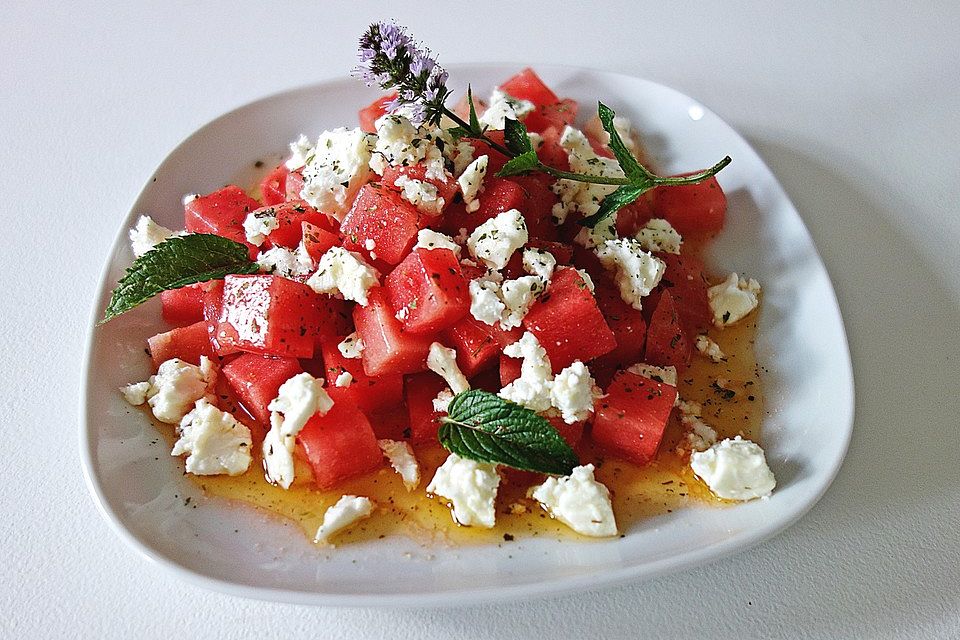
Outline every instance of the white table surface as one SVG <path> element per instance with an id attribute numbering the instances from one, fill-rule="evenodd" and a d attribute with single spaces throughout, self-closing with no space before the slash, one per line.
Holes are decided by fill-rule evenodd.
<path id="1" fill-rule="evenodd" d="M 0 477 L 0 633 L 5 637 L 331 637 L 346 638 L 607 637 L 960 638 L 960 474 L 957 470 L 960 399 L 960 130 L 955 121 L 960 102 L 960 5 L 953 3 L 822 3 L 571 3 L 570 10 L 542 12 L 529 3 L 476 2 L 429 15 L 395 3 L 247 2 L 168 2 L 2 3 L 3 35 L 0 40 L 0 260 L 3 270 L 0 411 L 4 440 Z M 128 549 L 99 516 L 83 482 L 78 457 L 78 414 L 82 345 L 99 272 L 120 220 L 157 163 L 187 134 L 222 112 L 278 90 L 345 73 L 352 66 L 355 41 L 368 21 L 392 16 L 409 26 L 448 62 L 501 60 L 568 63 L 637 74 L 676 87 L 709 105 L 748 137 L 778 175 L 809 226 L 834 280 L 850 338 L 857 383 L 857 418 L 850 452 L 831 490 L 803 520 L 767 544 L 706 567 L 654 581 L 558 599 L 464 609 L 395 611 L 309 608 L 246 601 L 198 589 L 169 575 Z"/>

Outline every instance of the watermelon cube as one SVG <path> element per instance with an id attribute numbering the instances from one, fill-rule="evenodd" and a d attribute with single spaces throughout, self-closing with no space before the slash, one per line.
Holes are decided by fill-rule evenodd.
<path id="1" fill-rule="evenodd" d="M 260 204 L 235 185 L 231 185 L 210 194 L 193 199 L 185 204 L 185 229 L 190 232 L 213 234 L 228 238 L 247 246 L 252 259 L 257 255 L 259 249 L 247 242 L 243 226 L 247 214 L 259 208 Z"/>
<path id="2" fill-rule="evenodd" d="M 408 333 L 403 331 L 400 323 L 383 287 L 375 287 L 368 292 L 368 306 L 355 306 L 353 312 L 354 325 L 364 344 L 362 355 L 363 367 L 367 375 L 372 376 L 413 373 L 426 370 L 426 359 L 433 336 Z"/>
<path id="3" fill-rule="evenodd" d="M 293 376 L 303 372 L 299 361 L 294 358 L 280 358 L 247 353 L 240 355 L 223 366 L 221 373 L 245 409 L 262 425 L 269 426 L 270 412 L 267 407 L 272 400 L 277 397 L 280 386 Z"/>
<path id="4" fill-rule="evenodd" d="M 665 289 L 662 293 L 651 318 L 647 334 L 645 357 L 647 363 L 659 366 L 676 366 L 679 372 L 685 369 L 690 365 L 692 349 L 692 344 L 681 326 L 680 319 L 673 296 L 670 291 Z"/>
<path id="5" fill-rule="evenodd" d="M 369 183 L 361 188 L 351 209 L 342 222 L 341 233 L 347 239 L 344 245 L 354 251 L 363 252 L 368 256 L 372 250 L 379 259 L 391 265 L 399 264 L 410 250 L 415 242 L 419 228 L 419 215 L 417 209 L 393 190 L 376 183 Z"/>
<path id="6" fill-rule="evenodd" d="M 148 339 L 148 348 L 155 369 L 166 360 L 177 358 L 192 364 L 198 365 L 203 354 L 213 359 L 216 355 L 208 338 L 206 322 L 200 321 L 184 327 L 178 327 L 166 332 L 155 335 Z"/>
<path id="7" fill-rule="evenodd" d="M 163 291 L 160 295 L 163 319 L 170 324 L 177 326 L 186 326 L 203 320 L 203 293 L 202 284 L 193 284 L 182 288 Z"/>
<path id="8" fill-rule="evenodd" d="M 518 327 L 505 332 L 499 325 L 487 325 L 468 314 L 444 333 L 443 342 L 456 350 L 458 365 L 466 377 L 471 377 L 493 365 L 504 347 L 520 339 L 522 332 Z"/>
<path id="9" fill-rule="evenodd" d="M 437 441 L 437 435 L 441 414 L 434 410 L 433 401 L 437 396 L 447 385 L 443 379 L 431 372 L 426 372 L 407 377 L 405 384 L 405 396 L 409 419 L 410 432 L 408 437 L 414 442 L 420 442 Z"/>
<path id="10" fill-rule="evenodd" d="M 323 376 L 327 382 L 327 391 L 334 402 L 355 405 L 367 414 L 400 405 L 403 400 L 403 376 L 398 374 L 375 377 L 368 376 L 363 369 L 362 360 L 355 358 L 345 358 L 337 347 L 343 338 L 339 336 L 322 340 L 321 349 L 324 366 Z M 336 387 L 336 379 L 344 373 L 349 373 L 353 381 L 346 387 Z"/>
<path id="11" fill-rule="evenodd" d="M 594 442 L 607 452 L 639 465 L 647 464 L 656 454 L 677 396 L 676 387 L 625 371 L 616 375 L 606 391 L 606 396 L 598 402 L 591 432 Z"/>
<path id="12" fill-rule="evenodd" d="M 421 249 L 412 251 L 385 279 L 384 287 L 392 307 L 399 312 L 404 331 L 412 333 L 436 333 L 452 325 L 469 313 L 471 301 L 468 284 L 461 271 L 460 265 L 453 251 L 446 249 Z"/>
<path id="13" fill-rule="evenodd" d="M 315 482 L 320 489 L 328 489 L 346 479 L 372 471 L 382 464 L 383 455 L 377 443 L 377 438 L 369 421 L 360 409 L 345 403 L 335 403 L 332 409 L 324 415 L 315 414 L 306 424 L 297 437 L 312 468 Z"/>
<path id="14" fill-rule="evenodd" d="M 288 174 L 290 173 L 285 164 L 280 164 L 263 179 L 260 184 L 261 197 L 263 204 L 268 206 L 282 203 L 286 197 L 286 182 Z"/>

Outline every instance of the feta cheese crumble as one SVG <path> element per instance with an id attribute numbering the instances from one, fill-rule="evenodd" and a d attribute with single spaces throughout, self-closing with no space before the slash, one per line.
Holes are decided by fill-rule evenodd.
<path id="1" fill-rule="evenodd" d="M 677 404 L 680 414 L 681 424 L 686 428 L 685 441 L 686 447 L 691 451 L 703 451 L 714 445 L 717 440 L 717 432 L 701 420 L 702 407 L 698 403 L 679 400 Z M 677 449 L 682 451 L 685 447 L 681 445 Z"/>
<path id="2" fill-rule="evenodd" d="M 599 208 L 601 201 L 608 195 L 617 189 L 617 185 L 604 185 L 561 179 L 554 183 L 552 189 L 561 199 L 552 209 L 552 217 L 557 224 L 562 224 L 571 212 L 578 212 L 585 216 L 593 215 Z M 584 133 L 568 125 L 561 134 L 560 145 L 567 153 L 571 171 L 605 177 L 625 177 L 615 159 L 598 156 Z M 588 248 L 601 244 L 604 240 L 617 236 L 615 231 L 616 213 L 601 222 L 593 230 L 584 228 L 576 238 L 577 242 Z"/>
<path id="3" fill-rule="evenodd" d="M 151 387 L 150 382 L 146 382 L 132 383 L 119 388 L 126 402 L 133 406 L 139 406 L 143 404 L 147 401 L 147 396 Z"/>
<path id="4" fill-rule="evenodd" d="M 273 231 L 279 227 L 279 222 L 276 215 L 276 209 L 271 207 L 261 209 L 248 213 L 243 222 L 243 227 L 246 239 L 249 243 L 259 247 Z"/>
<path id="5" fill-rule="evenodd" d="M 334 402 L 323 388 L 323 379 L 318 379 L 305 372 L 291 377 L 280 386 L 277 397 L 269 403 L 271 427 L 264 439 L 262 447 L 267 481 L 288 489 L 294 478 L 294 467 L 293 454 L 296 436 L 315 414 L 325 415 L 332 407 Z"/>
<path id="6" fill-rule="evenodd" d="M 171 452 L 173 456 L 187 455 L 185 466 L 186 472 L 198 475 L 216 475 L 223 474 L 235 476 L 246 472 L 251 462 L 251 452 L 252 440 L 249 428 L 237 421 L 230 413 L 222 411 L 204 399 L 199 399 L 192 410 L 183 417 L 177 429 L 179 437 Z"/>
<path id="7" fill-rule="evenodd" d="M 481 189 L 484 178 L 486 174 L 489 159 L 487 155 L 482 155 L 470 163 L 459 177 L 457 181 L 460 187 L 464 202 L 468 205 L 468 211 L 470 211 L 470 205 L 475 201 Z"/>
<path id="8" fill-rule="evenodd" d="M 340 294 L 346 299 L 357 302 L 363 307 L 369 303 L 367 295 L 369 289 L 379 284 L 378 272 L 363 260 L 360 255 L 340 247 L 332 247 L 320 259 L 317 270 L 306 282 L 315 292 L 333 295 Z"/>
<path id="9" fill-rule="evenodd" d="M 288 278 L 308 275 L 313 269 L 313 262 L 301 243 L 297 250 L 293 251 L 285 247 L 279 246 L 273 247 L 264 252 L 258 253 L 257 262 L 262 272 L 273 274 Z"/>
<path id="10" fill-rule="evenodd" d="M 385 439 L 379 439 L 378 445 L 394 470 L 400 475 L 406 489 L 410 491 L 416 488 L 420 482 L 420 469 L 412 448 L 408 442 Z"/>
<path id="11" fill-rule="evenodd" d="M 505 330 L 521 326 L 523 319 L 535 301 L 538 295 L 546 290 L 548 281 L 537 275 L 529 275 L 506 281 L 500 286 L 500 297 L 505 307 L 505 311 L 500 319 L 500 327 Z"/>
<path id="12" fill-rule="evenodd" d="M 136 225 L 128 233 L 131 244 L 131 249 L 137 259 L 153 249 L 157 245 L 176 235 L 173 231 L 163 226 L 158 224 L 149 216 L 145 215 L 141 215 L 138 219 Z"/>
<path id="13" fill-rule="evenodd" d="M 408 118 L 400 114 L 388 114 L 379 118 L 375 124 L 377 131 L 373 152 L 369 162 L 370 166 L 377 174 L 382 175 L 388 166 L 406 167 L 421 163 L 426 167 L 425 179 L 447 181 L 450 176 L 445 169 L 443 155 L 437 143 L 437 139 L 442 140 L 444 148 L 452 141 L 444 138 L 445 132 L 439 128 L 431 130 L 424 127 L 419 128 L 413 125 Z"/>
<path id="14" fill-rule="evenodd" d="M 345 388 L 349 387 L 352 383 L 354 379 L 352 374 L 348 371 L 344 371 L 339 374 L 335 380 L 335 386 L 339 388 Z"/>
<path id="15" fill-rule="evenodd" d="M 501 213 L 477 227 L 467 240 L 468 249 L 472 257 L 481 261 L 489 267 L 498 270 L 505 266 L 514 252 L 525 245 L 528 240 L 528 233 L 525 221 L 521 213 L 516 208 Z"/>
<path id="16" fill-rule="evenodd" d="M 178 424 L 191 409 L 196 401 L 204 397 L 215 384 L 217 372 L 216 367 L 206 356 L 201 356 L 200 367 L 175 358 L 166 361 L 160 365 L 156 375 L 150 377 L 147 383 L 149 387 L 145 393 L 145 398 L 151 408 L 153 414 L 159 421 L 170 424 Z M 131 393 L 125 391 L 124 395 L 127 400 L 140 400 L 140 392 L 144 388 L 140 382 Z"/>
<path id="17" fill-rule="evenodd" d="M 327 543 L 331 537 L 347 528 L 356 522 L 370 516 L 374 510 L 375 504 L 369 498 L 350 495 L 344 495 L 332 506 L 327 509 L 324 515 L 323 521 L 314 538 L 314 543 Z"/>
<path id="18" fill-rule="evenodd" d="M 453 252 L 458 258 L 461 252 L 461 247 L 448 235 L 428 229 L 423 229 L 418 232 L 417 238 L 417 242 L 414 246 L 414 249 L 424 249 L 428 250 L 439 249 L 448 249 Z"/>
<path id="19" fill-rule="evenodd" d="M 721 327 L 734 324 L 748 315 L 759 305 L 759 295 L 761 288 L 758 282 L 754 279 L 743 279 L 736 273 L 731 273 L 725 281 L 708 289 L 708 299 L 715 325 Z"/>
<path id="20" fill-rule="evenodd" d="M 500 298 L 500 285 L 496 280 L 488 278 L 479 278 L 469 282 L 469 291 L 471 298 L 470 314 L 477 320 L 491 326 L 500 321 L 503 316 L 506 306 Z"/>
<path id="21" fill-rule="evenodd" d="M 606 240 L 595 252 L 604 268 L 615 272 L 615 280 L 623 300 L 637 310 L 642 310 L 642 298 L 648 295 L 659 283 L 667 266 L 664 262 L 643 249 L 637 240 L 629 238 Z"/>
<path id="22" fill-rule="evenodd" d="M 698 352 L 706 357 L 708 357 L 714 362 L 719 362 L 724 360 L 725 356 L 719 345 L 708 336 L 703 334 L 697 336 L 696 341 L 696 348 Z"/>
<path id="23" fill-rule="evenodd" d="M 544 412 L 551 408 L 552 367 L 546 352 L 534 334 L 528 331 L 523 334 L 520 340 L 505 347 L 503 353 L 510 357 L 522 359 L 520 377 L 502 388 L 498 395 L 503 398 L 537 412 Z"/>
<path id="24" fill-rule="evenodd" d="M 677 386 L 677 369 L 673 366 L 661 367 L 644 363 L 638 363 L 628 367 L 627 371 L 650 379 L 659 382 L 675 387 Z"/>
<path id="25" fill-rule="evenodd" d="M 559 478 L 549 477 L 544 483 L 533 489 L 532 496 L 555 518 L 582 535 L 594 537 L 607 537 L 616 535 L 618 531 L 608 489 L 594 478 L 594 465 L 589 465 L 575 467 L 570 475 Z"/>
<path id="26" fill-rule="evenodd" d="M 666 219 L 653 218 L 647 222 L 645 226 L 637 232 L 635 237 L 643 249 L 652 252 L 662 252 L 679 255 L 683 238 Z"/>
<path id="27" fill-rule="evenodd" d="M 314 208 L 340 219 L 348 212 L 360 187 L 371 179 L 372 175 L 369 165 L 375 137 L 357 128 L 351 130 L 341 127 L 321 134 L 303 168 L 304 183 L 300 196 Z"/>
<path id="28" fill-rule="evenodd" d="M 448 413 L 449 406 L 454 396 L 453 392 L 448 387 L 439 392 L 432 402 L 433 410 L 438 413 Z"/>
<path id="29" fill-rule="evenodd" d="M 599 395 L 597 387 L 586 365 L 579 361 L 575 361 L 556 375 L 551 386 L 550 394 L 552 406 L 559 410 L 565 423 L 570 424 L 586 420 L 593 411 L 595 398 Z"/>
<path id="30" fill-rule="evenodd" d="M 284 163 L 288 170 L 295 171 L 305 166 L 311 160 L 314 153 L 314 146 L 306 136 L 301 134 L 298 139 L 289 145 L 291 157 Z"/>
<path id="31" fill-rule="evenodd" d="M 338 349 L 343 357 L 349 359 L 356 359 L 361 358 L 361 355 L 364 348 L 364 343 L 357 332 L 353 332 L 342 340 L 338 345 Z"/>
<path id="32" fill-rule="evenodd" d="M 495 465 L 468 460 L 451 453 L 444 463 L 438 468 L 426 491 L 430 494 L 438 495 L 451 501 L 455 521 L 461 525 L 491 528 L 495 525 L 495 500 L 500 480 Z"/>
<path id="33" fill-rule="evenodd" d="M 488 107 L 479 118 L 480 125 L 493 130 L 500 130 L 504 129 L 506 118 L 521 121 L 528 115 L 535 110 L 535 105 L 529 101 L 515 98 L 498 88 L 492 92 Z"/>
<path id="34" fill-rule="evenodd" d="M 444 378 L 453 393 L 457 394 L 470 389 L 469 383 L 456 362 L 456 353 L 454 349 L 445 347 L 439 343 L 433 342 L 430 346 L 426 362 L 429 369 Z"/>
<path id="35" fill-rule="evenodd" d="M 775 487 L 776 481 L 766 462 L 764 452 L 757 444 L 738 436 L 733 439 L 726 439 L 701 452 L 694 452 L 691 456 L 690 465 L 695 474 L 704 481 L 714 494 L 723 499 L 743 501 L 769 496 Z"/>
<path id="36" fill-rule="evenodd" d="M 430 183 L 404 175 L 395 178 L 394 185 L 401 190 L 400 194 L 403 199 L 409 202 L 422 212 L 434 216 L 440 215 L 446 203 L 445 199 L 439 195 L 437 187 Z"/>

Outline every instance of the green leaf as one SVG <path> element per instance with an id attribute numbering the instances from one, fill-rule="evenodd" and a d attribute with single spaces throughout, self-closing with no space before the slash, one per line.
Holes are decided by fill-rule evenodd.
<path id="1" fill-rule="evenodd" d="M 471 86 L 468 84 L 467 94 L 469 109 L 469 125 L 472 132 L 473 136 L 480 136 L 483 132 L 477 115 L 473 98 Z"/>
<path id="2" fill-rule="evenodd" d="M 632 184 L 620 186 L 617 190 L 605 197 L 596 213 L 579 221 L 580 225 L 593 229 L 599 223 L 620 209 L 630 204 L 639 198 L 645 192 L 657 185 L 651 181 L 646 181 L 639 184 Z"/>
<path id="3" fill-rule="evenodd" d="M 535 152 L 531 150 L 513 158 L 506 163 L 496 175 L 499 177 L 506 177 L 520 174 L 537 169 L 541 166 L 540 162 Z"/>
<path id="4" fill-rule="evenodd" d="M 603 128 L 610 136 L 609 146 L 625 175 L 633 182 L 639 181 L 644 178 L 648 179 L 654 176 L 636 160 L 623 141 L 614 124 L 615 112 L 601 102 L 598 102 L 598 114 Z"/>
<path id="5" fill-rule="evenodd" d="M 525 125 L 517 120 L 505 118 L 504 135 L 506 147 L 517 157 L 533 150 Z"/>
<path id="6" fill-rule="evenodd" d="M 448 415 L 442 418 L 438 434 L 441 444 L 450 451 L 462 457 L 482 462 L 500 464 L 523 470 L 566 476 L 580 463 L 575 453 L 549 422 L 532 411 L 491 393 L 476 389 L 463 392 L 455 396 L 449 406 Z"/>
<path id="7" fill-rule="evenodd" d="M 220 236 L 208 234 L 191 234 L 170 238 L 137 259 L 118 283 L 112 295 L 101 324 L 145 302 L 162 291 L 181 288 L 191 284 L 222 278 L 229 274 L 244 274 L 257 272 L 259 268 L 256 262 L 250 261 L 247 246 Z"/>

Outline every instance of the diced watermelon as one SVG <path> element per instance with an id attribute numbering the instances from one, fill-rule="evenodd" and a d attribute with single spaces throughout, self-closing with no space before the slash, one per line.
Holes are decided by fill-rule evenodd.
<path id="1" fill-rule="evenodd" d="M 709 285 L 706 278 L 703 262 L 693 254 L 685 253 L 681 255 L 667 254 L 657 254 L 666 264 L 666 269 L 660 285 L 661 289 L 668 289 L 673 297 L 683 327 L 688 336 L 694 336 L 707 330 L 712 324 L 712 312 L 709 305 L 707 291 Z"/>
<path id="2" fill-rule="evenodd" d="M 280 386 L 289 379 L 303 371 L 297 359 L 265 356 L 247 353 L 239 356 L 223 366 L 221 372 L 233 391 L 244 407 L 258 422 L 265 426 L 269 426 L 270 412 L 267 407 L 272 400 L 277 397 Z"/>
<path id="3" fill-rule="evenodd" d="M 521 186 L 512 180 L 494 177 L 492 171 L 488 169 L 482 193 L 479 198 L 479 208 L 474 212 L 468 212 L 462 205 L 451 207 L 441 222 L 441 228 L 451 235 L 458 235 L 459 229 L 464 228 L 471 232 L 485 222 L 495 217 L 499 213 L 513 209 L 517 209 L 525 213 L 522 207 L 527 203 L 527 194 Z"/>
<path id="4" fill-rule="evenodd" d="M 353 328 L 350 303 L 325 294 L 314 293 L 308 297 L 307 310 L 305 316 L 305 322 L 307 329 L 307 335 L 314 339 L 315 353 L 319 354 L 319 348 L 322 342 L 335 337 L 347 335 L 352 332 Z"/>
<path id="5" fill-rule="evenodd" d="M 511 180 L 522 188 L 524 193 L 524 201 L 515 207 L 522 212 L 531 238 L 537 238 L 540 242 L 557 240 L 558 236 L 557 229 L 552 220 L 552 207 L 558 202 L 558 198 L 550 189 L 548 184 L 534 175 L 512 177 Z"/>
<path id="6" fill-rule="evenodd" d="M 378 439 L 402 440 L 407 438 L 407 434 L 409 434 L 409 419 L 407 413 L 403 407 L 395 408 L 366 413 L 375 434 Z"/>
<path id="7" fill-rule="evenodd" d="M 228 345 L 221 344 L 217 337 L 217 333 L 219 326 L 219 320 L 222 307 L 222 303 L 224 284 L 224 280 L 213 280 L 201 285 L 202 292 L 203 314 L 204 320 L 207 327 L 209 341 L 215 353 L 221 357 L 239 352 L 239 349 L 232 344 Z"/>
<path id="8" fill-rule="evenodd" d="M 280 164 L 261 181 L 260 186 L 263 204 L 267 206 L 278 204 L 283 202 L 286 197 L 286 183 L 288 174 L 290 173 L 285 164 Z"/>
<path id="9" fill-rule="evenodd" d="M 351 209 L 342 222 L 341 233 L 348 239 L 345 244 L 349 249 L 370 254 L 366 247 L 371 240 L 374 251 L 379 259 L 391 265 L 399 264 L 408 253 L 415 242 L 419 228 L 419 216 L 415 207 L 404 199 L 396 192 L 379 184 L 369 183 L 361 188 Z"/>
<path id="10" fill-rule="evenodd" d="M 715 234 L 722 230 L 724 224 L 727 205 L 726 196 L 714 176 L 698 184 L 674 186 L 661 186 L 654 189 L 651 195 L 652 207 L 657 217 L 667 219 L 682 236 L 703 237 Z"/>
<path id="11" fill-rule="evenodd" d="M 207 325 L 203 320 L 187 326 L 175 328 L 169 331 L 158 334 L 148 339 L 148 346 L 152 361 L 155 369 L 166 360 L 177 358 L 189 363 L 198 365 L 202 354 L 212 358 L 215 354 L 208 338 L 207 331 Z"/>
<path id="12" fill-rule="evenodd" d="M 566 98 L 553 103 L 537 106 L 534 111 L 527 115 L 524 123 L 530 131 L 538 133 L 554 127 L 562 131 L 565 126 L 574 124 L 578 110 L 578 103 L 572 99 Z"/>
<path id="13" fill-rule="evenodd" d="M 327 381 L 327 391 L 334 402 L 355 405 L 367 414 L 400 405 L 403 400 L 403 375 L 388 375 L 377 377 L 368 376 L 363 369 L 362 360 L 355 358 L 345 358 L 339 350 L 338 345 L 344 338 L 338 336 L 321 341 L 321 349 L 324 365 L 324 377 Z M 336 387 L 336 379 L 345 372 L 352 376 L 352 382 L 346 387 Z"/>
<path id="14" fill-rule="evenodd" d="M 358 116 L 361 130 L 368 133 L 376 133 L 376 121 L 386 113 L 386 104 L 398 97 L 396 91 L 392 93 L 379 97 L 366 107 L 360 110 Z"/>
<path id="15" fill-rule="evenodd" d="M 553 91 L 549 89 L 532 68 L 527 67 L 500 85 L 502 91 L 515 98 L 529 101 L 537 105 L 544 105 L 556 103 L 559 99 Z"/>
<path id="16" fill-rule="evenodd" d="M 517 341 L 522 334 L 518 327 L 505 332 L 498 324 L 492 326 L 475 319 L 472 315 L 467 314 L 456 324 L 448 329 L 444 334 L 444 343 L 456 349 L 458 366 L 468 379 L 496 363 L 498 356 L 504 347 Z"/>
<path id="17" fill-rule="evenodd" d="M 595 296 L 599 307 L 616 338 L 617 346 L 615 350 L 598 360 L 602 364 L 614 365 L 623 368 L 643 360 L 646 331 L 646 323 L 642 313 L 623 301 L 619 289 L 606 275 L 595 281 L 596 287 Z"/>
<path id="18" fill-rule="evenodd" d="M 304 246 L 307 253 L 314 261 L 319 261 L 322 256 L 332 247 L 340 245 L 340 239 L 337 234 L 322 227 L 307 221 L 302 221 L 302 234 Z"/>
<path id="19" fill-rule="evenodd" d="M 483 155 L 488 155 L 488 166 L 486 175 L 492 177 L 504 166 L 509 159 L 508 157 L 495 149 L 486 142 L 478 139 L 471 139 L 470 142 L 474 149 L 474 157 L 477 158 Z M 504 147 L 504 132 L 499 130 L 492 130 L 485 133 L 486 138 Z"/>
<path id="20" fill-rule="evenodd" d="M 606 391 L 606 396 L 598 402 L 591 433 L 594 442 L 607 452 L 639 465 L 647 464 L 655 455 L 660 443 L 677 395 L 676 388 L 623 370 L 616 375 Z"/>
<path id="21" fill-rule="evenodd" d="M 471 300 L 466 279 L 462 275 L 459 263 L 453 251 L 446 249 L 428 249 L 420 248 L 413 251 L 385 278 L 384 287 L 393 308 L 399 311 L 404 331 L 415 333 L 436 333 L 454 324 L 469 312 Z"/>
<path id="22" fill-rule="evenodd" d="M 299 245 L 303 232 L 303 223 L 309 223 L 328 230 L 333 228 L 328 217 L 301 200 L 294 200 L 263 208 L 258 211 L 269 211 L 276 216 L 278 226 L 267 237 L 267 242 L 272 246 L 281 246 L 294 249 Z"/>
<path id="23" fill-rule="evenodd" d="M 522 360 L 511 357 L 501 353 L 499 363 L 500 379 L 501 387 L 504 387 L 513 382 L 520 377 L 522 368 Z"/>
<path id="24" fill-rule="evenodd" d="M 297 437 L 312 468 L 315 482 L 320 489 L 329 489 L 345 479 L 372 471 L 382 464 L 383 455 L 378 445 L 376 436 L 368 419 L 358 408 L 345 403 L 336 403 L 326 415 L 315 414 L 306 424 Z"/>
<path id="25" fill-rule="evenodd" d="M 436 441 L 440 418 L 442 414 L 434 411 L 433 401 L 446 386 L 445 381 L 434 373 L 429 372 L 406 377 L 405 385 L 405 395 L 410 425 L 410 432 L 408 437 L 414 442 Z"/>
<path id="26" fill-rule="evenodd" d="M 414 373 L 426 369 L 426 359 L 433 337 L 428 335 L 420 335 L 404 332 L 387 297 L 383 287 L 375 287 L 368 292 L 368 306 L 354 306 L 353 318 L 356 329 L 364 344 L 362 356 L 364 370 L 368 376 Z"/>
<path id="27" fill-rule="evenodd" d="M 639 230 L 643 228 L 650 219 L 654 217 L 654 212 L 650 200 L 650 192 L 648 192 L 629 205 L 620 209 L 617 213 L 616 228 L 619 236 L 624 237 L 634 236 Z"/>
<path id="28" fill-rule="evenodd" d="M 555 272 L 548 290 L 530 309 L 523 321 L 524 327 L 533 333 L 547 353 L 555 373 L 578 360 L 586 363 L 613 350 L 616 346 L 615 336 L 604 319 L 590 290 L 578 272 L 571 268 L 559 268 Z"/>
<path id="29" fill-rule="evenodd" d="M 260 207 L 259 203 L 234 184 L 209 194 L 196 198 L 185 204 L 185 229 L 190 232 L 213 234 L 228 238 L 247 246 L 252 259 L 257 255 L 259 249 L 246 241 L 243 222 L 247 214 Z"/>
<path id="30" fill-rule="evenodd" d="M 583 437 L 585 426 L 585 421 L 576 422 L 572 424 L 567 424 L 561 417 L 551 417 L 546 419 L 557 431 L 562 438 L 573 448 L 578 446 Z"/>
<path id="31" fill-rule="evenodd" d="M 450 174 L 444 171 L 444 180 L 426 176 L 426 168 L 422 163 L 410 166 L 398 167 L 389 166 L 385 169 L 381 183 L 400 192 L 401 188 L 396 186 L 396 182 L 401 176 L 427 183 L 436 187 L 438 196 L 444 200 L 441 211 L 452 202 L 458 190 L 458 183 Z"/>
<path id="32" fill-rule="evenodd" d="M 647 363 L 659 366 L 676 366 L 679 372 L 690 365 L 692 343 L 686 335 L 680 323 L 679 315 L 670 290 L 664 290 L 652 315 L 647 333 L 647 339 L 644 359 Z"/>
<path id="33" fill-rule="evenodd" d="M 290 201 L 299 200 L 302 198 L 301 194 L 304 184 L 302 169 L 297 169 L 299 170 L 292 171 L 287 175 L 285 183 L 285 199 Z"/>
<path id="34" fill-rule="evenodd" d="M 229 275 L 225 277 L 221 310 L 215 339 L 223 347 L 270 355 L 310 358 L 314 349 L 314 335 L 310 333 L 316 324 L 312 306 L 318 296 L 308 286 L 285 278 L 267 275 Z"/>
<path id="35" fill-rule="evenodd" d="M 537 151 L 538 158 L 544 164 L 551 167 L 565 171 L 570 171 L 569 158 L 567 152 L 559 143 L 563 128 L 547 127 L 541 134 L 542 142 Z"/>
<path id="36" fill-rule="evenodd" d="M 163 319 L 170 324 L 177 326 L 183 326 L 196 323 L 203 319 L 203 290 L 200 283 L 180 288 L 163 291 L 160 295 Z"/>

